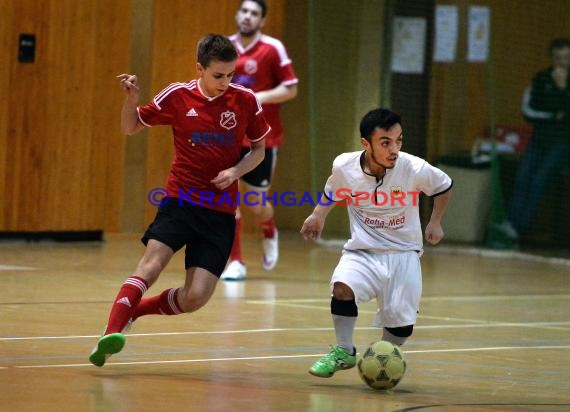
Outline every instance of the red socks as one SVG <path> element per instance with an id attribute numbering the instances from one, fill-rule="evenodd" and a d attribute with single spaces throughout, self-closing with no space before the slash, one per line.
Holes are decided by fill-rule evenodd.
<path id="1" fill-rule="evenodd" d="M 105 335 L 113 333 L 121 332 L 132 316 L 143 295 L 148 288 L 148 285 L 144 279 L 136 276 L 130 276 L 122 286 L 116 298 L 111 310 Z"/>
<path id="2" fill-rule="evenodd" d="M 234 240 L 230 254 L 230 261 L 236 260 L 243 263 L 243 260 L 241 248 L 241 217 L 238 215 L 236 215 L 236 223 Z M 268 219 L 259 223 L 261 227 L 265 238 L 274 238 L 276 230 L 276 226 L 275 222 L 274 217 Z"/>
<path id="3" fill-rule="evenodd" d="M 273 216 L 265 221 L 261 221 L 260 224 L 261 227 L 265 238 L 272 238 L 275 236 L 275 232 L 276 228 L 274 217 Z"/>
<path id="4" fill-rule="evenodd" d="M 232 247 L 230 254 L 230 261 L 236 260 L 243 263 L 241 248 L 241 217 L 236 214 L 236 221 L 234 241 Z"/>
<path id="5" fill-rule="evenodd" d="M 130 276 L 122 286 L 116 298 L 111 310 L 105 335 L 113 333 L 121 333 L 131 318 L 134 320 L 141 316 L 152 314 L 175 315 L 184 313 L 178 302 L 179 287 L 165 290 L 159 295 L 145 299 L 141 299 L 148 288 L 146 281 L 139 277 L 135 276 Z"/>
<path id="6" fill-rule="evenodd" d="M 179 288 L 165 289 L 161 294 L 145 299 L 141 300 L 139 304 L 136 308 L 133 315 L 133 320 L 137 319 L 138 317 L 152 314 L 171 315 L 175 315 L 183 313 L 183 311 L 180 307 L 177 298 L 179 292 Z"/>

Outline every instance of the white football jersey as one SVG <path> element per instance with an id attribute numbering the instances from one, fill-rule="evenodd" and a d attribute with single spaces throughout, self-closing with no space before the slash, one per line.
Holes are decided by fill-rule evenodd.
<path id="1" fill-rule="evenodd" d="M 343 247 L 349 250 L 369 250 L 373 252 L 421 251 L 423 247 L 423 238 L 419 213 L 419 196 L 421 192 L 429 196 L 434 196 L 449 190 L 452 185 L 452 179 L 446 174 L 423 159 L 401 151 L 394 168 L 386 170 L 385 176 L 378 181 L 375 176 L 365 173 L 362 166 L 364 151 L 340 154 L 333 162 L 332 174 L 327 181 L 325 187 L 325 196 L 339 205 L 347 207 L 350 221 L 351 237 Z"/>

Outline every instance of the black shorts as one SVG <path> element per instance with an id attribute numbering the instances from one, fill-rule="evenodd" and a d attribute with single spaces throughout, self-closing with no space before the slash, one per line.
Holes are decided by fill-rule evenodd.
<path id="1" fill-rule="evenodd" d="M 207 270 L 219 277 L 223 271 L 229 257 L 234 237 L 235 227 L 235 216 L 231 214 L 220 212 L 199 206 L 192 206 L 188 204 L 179 205 L 179 200 L 171 197 L 167 204 L 159 207 L 154 220 L 149 226 L 141 240 L 146 245 L 151 238 L 169 246 L 175 253 L 185 245 L 185 269 L 193 267 L 199 267 Z"/>
<path id="2" fill-rule="evenodd" d="M 250 186 L 261 191 L 265 191 L 269 190 L 277 158 L 277 147 L 265 149 L 265 158 L 256 168 L 244 175 L 241 179 Z M 250 150 L 248 148 L 243 148 L 241 155 L 242 159 Z"/>

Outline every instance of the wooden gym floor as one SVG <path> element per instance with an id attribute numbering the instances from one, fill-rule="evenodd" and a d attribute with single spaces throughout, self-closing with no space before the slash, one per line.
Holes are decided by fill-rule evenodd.
<path id="1" fill-rule="evenodd" d="M 296 233 L 282 233 L 280 264 L 271 272 L 261 271 L 259 239 L 247 238 L 244 245 L 250 274 L 247 282 L 221 282 L 208 305 L 193 315 L 151 316 L 139 319 L 127 337 L 127 347 L 103 368 L 94 367 L 86 360 L 105 323 L 112 300 L 126 276 L 131 273 L 143 250 L 136 237 L 113 237 L 102 243 L 0 242 L 0 411 L 314 411 L 570 411 L 570 265 L 566 260 L 536 259 L 515 254 L 466 252 L 446 245 L 427 249 L 423 257 L 424 291 L 420 317 L 413 336 L 403 348 L 409 366 L 405 376 L 394 391 L 380 392 L 365 387 L 355 369 L 339 372 L 329 380 L 310 376 L 306 370 L 335 341 L 330 317 L 328 280 L 339 256 L 339 248 L 304 243 Z M 359 351 L 380 337 L 380 331 L 370 327 L 376 307 L 373 302 L 362 306 L 355 336 Z M 183 253 L 178 253 L 149 294 L 153 295 L 183 282 Z"/>

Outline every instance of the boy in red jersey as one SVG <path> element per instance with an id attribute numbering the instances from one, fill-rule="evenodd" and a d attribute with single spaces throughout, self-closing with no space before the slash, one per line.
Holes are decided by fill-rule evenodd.
<path id="1" fill-rule="evenodd" d="M 235 213 L 237 202 L 237 181 L 241 176 L 255 168 L 264 158 L 264 139 L 271 129 L 263 118 L 261 105 L 252 91 L 230 82 L 234 74 L 238 54 L 226 36 L 211 34 L 199 41 L 197 70 L 199 78 L 188 83 L 173 83 L 155 96 L 151 102 L 143 106 L 138 106 L 140 92 L 135 75 L 123 74 L 119 76 L 121 86 L 126 95 L 121 114 L 121 126 L 125 134 L 131 135 L 147 127 L 159 125 L 171 125 L 174 138 L 175 155 L 167 182 L 168 195 L 159 207 L 155 218 L 142 237 L 146 250 L 135 271 L 123 284 L 113 304 L 106 328 L 89 358 L 94 365 L 102 367 L 109 356 L 122 350 L 125 343 L 123 332 L 131 322 L 141 316 L 152 314 L 173 315 L 197 310 L 206 304 L 212 295 L 230 253 L 235 229 Z M 165 290 L 157 296 L 142 299 L 143 294 L 155 282 L 174 254 L 185 245 L 186 280 L 184 286 Z M 246 135 L 250 145 L 249 153 L 241 157 L 242 141 Z"/>
<path id="2" fill-rule="evenodd" d="M 267 13 L 267 6 L 264 0 L 242 0 L 236 15 L 238 32 L 230 37 L 239 54 L 235 75 L 233 81 L 253 90 L 264 108 L 264 116 L 272 129 L 266 140 L 266 151 L 264 161 L 252 171 L 241 177 L 242 191 L 248 193 L 248 207 L 256 217 L 263 231 L 263 258 L 262 265 L 265 270 L 272 270 L 278 262 L 278 233 L 274 220 L 274 212 L 272 204 L 261 196 L 270 189 L 273 171 L 276 163 L 277 149 L 283 142 L 283 127 L 280 115 L 280 104 L 294 98 L 297 93 L 297 79 L 291 61 L 282 42 L 261 32 Z M 239 209 L 236 218 L 236 233 L 229 263 L 221 278 L 223 280 L 244 280 L 247 275 L 246 266 L 241 252 L 240 235 L 241 223 Z M 248 140 L 244 140 L 244 155 L 247 151 Z"/>

